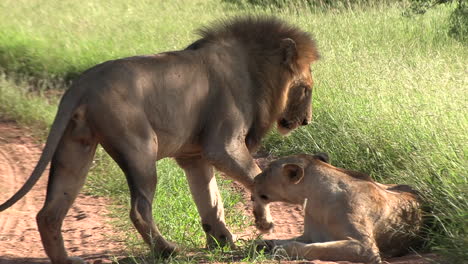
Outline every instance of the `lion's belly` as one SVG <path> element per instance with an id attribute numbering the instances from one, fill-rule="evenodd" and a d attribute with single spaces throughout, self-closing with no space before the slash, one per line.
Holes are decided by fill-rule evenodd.
<path id="1" fill-rule="evenodd" d="M 187 135 L 181 134 L 177 135 L 164 132 L 160 131 L 155 131 L 157 136 L 158 144 L 158 160 L 163 158 L 170 157 L 175 157 L 196 156 L 200 155 L 201 151 L 201 147 L 196 144 L 193 144 L 192 139 Z"/>

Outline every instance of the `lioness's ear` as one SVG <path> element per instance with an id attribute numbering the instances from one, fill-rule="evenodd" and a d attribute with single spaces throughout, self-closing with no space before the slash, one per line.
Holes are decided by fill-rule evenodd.
<path id="1" fill-rule="evenodd" d="M 300 182 L 304 175 L 304 171 L 302 167 L 296 164 L 287 164 L 283 165 L 283 174 L 292 184 L 296 184 Z"/>
<path id="2" fill-rule="evenodd" d="M 282 62 L 283 64 L 292 68 L 294 62 L 297 56 L 297 53 L 296 44 L 293 39 L 287 38 L 286 38 L 281 40 L 280 47 L 282 54 L 283 58 Z"/>
<path id="3" fill-rule="evenodd" d="M 314 155 L 314 158 L 318 159 L 326 163 L 331 163 L 329 162 L 330 158 L 329 160 L 329 155 L 327 153 L 323 152 L 319 152 Z"/>

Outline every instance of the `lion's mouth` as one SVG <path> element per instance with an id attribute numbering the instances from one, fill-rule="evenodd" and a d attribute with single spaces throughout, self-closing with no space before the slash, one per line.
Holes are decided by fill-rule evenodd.
<path id="1" fill-rule="evenodd" d="M 297 127 L 298 127 L 298 124 L 289 121 L 284 118 L 278 120 L 277 123 L 278 132 L 284 136 L 288 135 L 289 133 Z"/>
<path id="2" fill-rule="evenodd" d="M 292 121 L 288 121 L 287 119 L 283 118 L 279 119 L 277 122 L 278 127 L 281 128 L 288 130 L 292 130 L 300 126 L 304 126 L 309 124 L 310 122 L 310 118 L 306 118 L 302 119 L 302 121 L 298 120 Z"/>
<path id="3" fill-rule="evenodd" d="M 292 123 L 285 119 L 286 118 L 281 118 L 283 119 L 278 120 L 278 126 L 283 128 L 291 130 L 292 128 Z"/>

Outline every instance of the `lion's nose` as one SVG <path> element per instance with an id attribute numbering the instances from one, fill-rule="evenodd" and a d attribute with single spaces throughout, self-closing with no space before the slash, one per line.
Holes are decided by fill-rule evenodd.
<path id="1" fill-rule="evenodd" d="M 287 120 L 283 118 L 283 119 L 280 120 L 280 124 L 282 127 L 289 128 L 290 125 L 288 121 Z"/>
<path id="2" fill-rule="evenodd" d="M 302 123 L 303 127 L 304 126 L 309 124 L 309 120 L 306 118 L 305 118 Z"/>

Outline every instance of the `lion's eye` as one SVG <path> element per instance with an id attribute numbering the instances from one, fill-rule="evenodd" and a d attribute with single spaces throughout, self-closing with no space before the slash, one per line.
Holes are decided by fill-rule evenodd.
<path id="1" fill-rule="evenodd" d="M 263 200 L 268 200 L 268 197 L 267 196 L 262 194 L 261 196 L 260 194 L 260 198 Z"/>
<path id="2" fill-rule="evenodd" d="M 303 88 L 303 92 L 304 96 L 308 96 L 309 92 L 309 90 L 307 86 L 304 86 Z"/>

